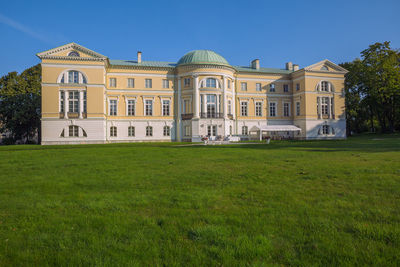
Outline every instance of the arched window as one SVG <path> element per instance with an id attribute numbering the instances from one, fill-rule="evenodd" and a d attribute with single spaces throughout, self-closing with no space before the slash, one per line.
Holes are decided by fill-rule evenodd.
<path id="1" fill-rule="evenodd" d="M 333 92 L 335 91 L 334 87 L 332 83 L 328 81 L 322 81 L 317 84 L 317 91 L 324 92 Z"/>
<path id="2" fill-rule="evenodd" d="M 163 129 L 163 135 L 166 136 L 170 136 L 170 127 L 168 126 L 164 126 Z"/>
<path id="3" fill-rule="evenodd" d="M 73 57 L 80 57 L 79 53 L 76 51 L 71 51 L 68 55 L 68 56 Z"/>
<path id="4" fill-rule="evenodd" d="M 323 67 L 322 65 L 321 70 L 328 71 L 329 70 L 328 67 L 324 66 Z"/>
<path id="5" fill-rule="evenodd" d="M 146 126 L 146 136 L 151 137 L 149 136 L 153 136 L 153 127 L 151 126 Z"/>
<path id="6" fill-rule="evenodd" d="M 207 78 L 206 81 L 206 87 L 216 88 L 217 87 L 217 83 L 215 78 Z"/>
<path id="7" fill-rule="evenodd" d="M 318 135 L 335 135 L 335 132 L 334 128 L 328 125 L 323 125 L 319 128 L 318 133 Z"/>
<path id="8" fill-rule="evenodd" d="M 60 137 L 87 137 L 87 133 L 86 132 L 82 127 L 75 125 L 69 125 L 67 131 L 64 130 L 66 129 L 63 129 L 60 135 Z"/>
<path id="9" fill-rule="evenodd" d="M 62 73 L 59 78 L 59 83 L 79 84 L 85 84 L 87 83 L 87 79 L 85 75 L 82 72 L 74 70 L 70 70 Z"/>

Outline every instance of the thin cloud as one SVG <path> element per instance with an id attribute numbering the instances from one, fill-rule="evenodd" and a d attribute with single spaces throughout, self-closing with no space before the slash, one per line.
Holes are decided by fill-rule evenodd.
<path id="1" fill-rule="evenodd" d="M 55 43 L 46 37 L 21 24 L 1 14 L 0 15 L 0 23 L 2 23 L 8 26 L 26 34 L 36 39 L 49 44 L 53 44 Z"/>

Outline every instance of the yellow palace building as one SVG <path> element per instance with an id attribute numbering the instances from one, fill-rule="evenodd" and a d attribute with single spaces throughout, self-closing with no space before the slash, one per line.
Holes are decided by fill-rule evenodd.
<path id="1" fill-rule="evenodd" d="M 189 52 L 176 62 L 143 61 L 141 52 L 137 52 L 137 59 L 127 60 L 114 60 L 75 43 L 71 43 L 38 54 L 42 67 L 42 144 L 63 144 L 156 141 L 199 141 L 207 135 L 209 139 L 234 140 L 260 139 L 267 136 L 279 138 L 310 139 L 337 139 L 346 137 L 344 78 L 346 70 L 328 60 L 324 60 L 310 66 L 300 69 L 298 65 L 287 62 L 284 69 L 262 68 L 258 59 L 253 60 L 249 66 L 232 66 L 222 56 L 210 50 L 197 50 Z"/>

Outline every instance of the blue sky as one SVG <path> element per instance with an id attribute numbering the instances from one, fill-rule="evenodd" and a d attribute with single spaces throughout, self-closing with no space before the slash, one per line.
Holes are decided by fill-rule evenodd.
<path id="1" fill-rule="evenodd" d="M 216 51 L 226 58 L 231 65 L 248 65 L 252 59 L 259 58 L 262 67 L 283 68 L 286 61 L 291 61 L 303 67 L 327 58 L 336 63 L 350 61 L 359 56 L 360 52 L 374 42 L 391 41 L 392 47 L 400 49 L 400 20 L 397 16 L 400 9 L 400 0 L 328 1 L 207 1 L 154 1 L 150 0 L 132 1 L 57 1 L 6 1 L 0 10 L 0 30 L 1 34 L 0 51 L 0 76 L 12 71 L 20 72 L 29 67 L 39 63 L 36 53 L 71 42 L 75 42 L 113 59 L 136 59 L 137 50 L 143 51 L 143 60 L 178 61 L 186 52 L 197 49 L 208 49 Z"/>

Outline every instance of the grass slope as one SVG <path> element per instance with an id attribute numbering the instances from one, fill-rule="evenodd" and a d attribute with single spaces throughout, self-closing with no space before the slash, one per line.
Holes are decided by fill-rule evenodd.
<path id="1" fill-rule="evenodd" d="M 346 141 L 313 141 L 273 142 L 269 145 L 252 144 L 246 145 L 177 147 L 173 144 L 121 144 L 65 146 L 18 146 L 0 147 L 0 265 L 64 266 L 179 265 L 235 266 L 240 265 L 300 265 L 305 266 L 324 265 L 376 265 L 387 266 L 400 264 L 400 135 L 352 137 Z"/>

